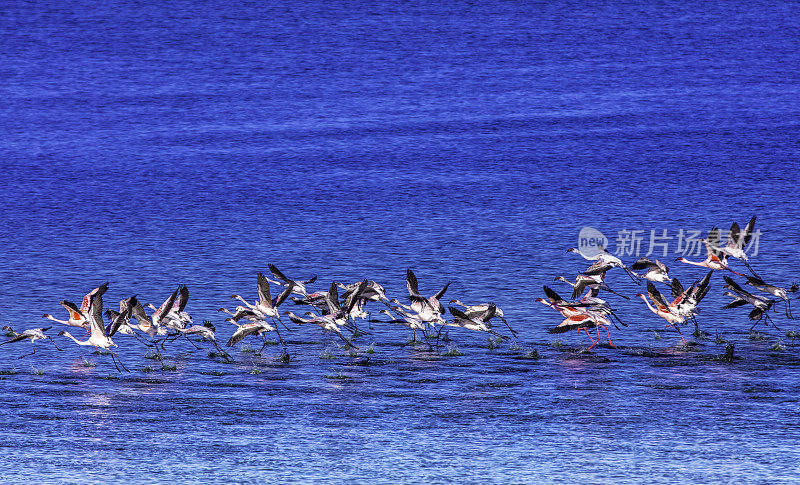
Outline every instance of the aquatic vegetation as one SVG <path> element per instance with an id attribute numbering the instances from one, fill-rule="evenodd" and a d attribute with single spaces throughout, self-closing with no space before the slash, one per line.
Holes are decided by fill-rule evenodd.
<path id="1" fill-rule="evenodd" d="M 791 344 L 794 345 L 795 339 L 800 338 L 800 333 L 796 331 L 787 331 L 786 333 L 786 337 L 790 339 L 791 339 Z"/>
<path id="2" fill-rule="evenodd" d="M 176 371 L 178 366 L 174 363 L 170 363 L 162 362 L 162 365 L 161 370 L 166 371 Z"/>
<path id="3" fill-rule="evenodd" d="M 375 353 L 375 343 L 370 344 L 364 351 L 367 354 L 371 354 Z"/>
<path id="4" fill-rule="evenodd" d="M 555 348 L 559 348 L 564 347 L 565 344 L 561 340 L 558 340 L 551 342 L 550 345 Z"/>
<path id="5" fill-rule="evenodd" d="M 157 352 L 150 350 L 144 356 L 144 358 L 151 360 L 162 360 L 162 355 L 158 352 Z"/>
<path id="6" fill-rule="evenodd" d="M 699 340 L 707 340 L 710 335 L 709 333 L 699 329 L 699 327 L 693 331 L 692 336 L 698 339 Z"/>
<path id="7" fill-rule="evenodd" d="M 96 362 L 83 358 L 83 363 L 84 367 L 95 367 L 97 366 Z"/>
<path id="8" fill-rule="evenodd" d="M 251 353 L 255 354 L 256 352 L 257 351 L 248 344 L 243 345 L 245 346 L 240 346 L 239 348 L 239 352 L 244 353 Z"/>
<path id="9" fill-rule="evenodd" d="M 92 353 L 96 355 L 110 355 L 110 353 L 108 350 L 102 349 L 95 349 Z"/>
<path id="10" fill-rule="evenodd" d="M 782 351 L 786 350 L 786 349 L 782 342 L 780 341 L 773 343 L 772 350 L 775 351 Z"/>
<path id="11" fill-rule="evenodd" d="M 339 380 L 346 379 L 349 377 L 346 375 L 341 371 L 338 371 L 333 374 L 324 376 L 326 377 L 326 378 L 334 380 Z"/>
<path id="12" fill-rule="evenodd" d="M 466 355 L 458 349 L 457 345 L 452 345 L 447 348 L 446 352 L 441 355 L 451 357 L 457 356 L 461 356 Z"/>
<path id="13" fill-rule="evenodd" d="M 14 375 L 18 374 L 18 371 L 16 369 L 12 368 L 13 369 L 8 369 L 0 370 L 0 375 Z"/>
<path id="14" fill-rule="evenodd" d="M 31 374 L 36 375 L 42 375 L 44 374 L 44 370 L 45 369 L 32 366 L 31 367 Z"/>
<path id="15" fill-rule="evenodd" d="M 717 335 L 715 339 L 715 343 L 720 344 L 727 343 L 727 340 L 722 337 L 721 335 Z"/>
<path id="16" fill-rule="evenodd" d="M 349 357 L 354 358 L 359 356 L 360 355 L 358 351 L 356 349 L 352 348 L 351 348 L 348 353 Z"/>
<path id="17" fill-rule="evenodd" d="M 151 366 L 147 365 L 142 368 L 142 372 L 149 373 L 154 371 L 154 370 Z"/>
<path id="18" fill-rule="evenodd" d="M 768 335 L 755 331 L 751 331 L 748 336 L 748 339 L 756 341 L 761 341 L 769 339 Z"/>
<path id="19" fill-rule="evenodd" d="M 533 360 L 538 359 L 541 357 L 539 353 L 536 349 L 533 349 L 525 353 L 521 356 L 526 359 L 531 359 Z"/>
<path id="20" fill-rule="evenodd" d="M 657 331 L 653 331 L 653 335 L 654 339 L 658 340 L 663 339 L 662 335 Z"/>
<path id="21" fill-rule="evenodd" d="M 335 359 L 336 357 L 331 353 L 329 349 L 326 349 L 320 354 L 319 358 L 328 360 L 331 359 Z"/>
<path id="22" fill-rule="evenodd" d="M 249 372 L 249 374 L 253 375 L 257 375 L 262 374 L 262 371 L 256 367 L 253 367 Z"/>
<path id="23" fill-rule="evenodd" d="M 278 358 L 279 361 L 284 364 L 289 363 L 292 361 L 292 356 L 285 350 L 283 350 Z"/>

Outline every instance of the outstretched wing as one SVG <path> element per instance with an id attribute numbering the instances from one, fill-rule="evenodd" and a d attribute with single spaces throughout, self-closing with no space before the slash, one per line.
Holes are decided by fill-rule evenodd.
<path id="1" fill-rule="evenodd" d="M 257 288 L 258 298 L 262 303 L 266 304 L 270 304 L 272 299 L 268 281 L 262 273 L 258 271 L 257 278 Z"/>
<path id="2" fill-rule="evenodd" d="M 268 266 L 270 270 L 270 271 L 276 278 L 281 280 L 285 282 L 289 282 L 290 281 L 276 266 L 269 262 Z"/>
<path id="3" fill-rule="evenodd" d="M 433 296 L 434 299 L 440 300 L 443 296 L 447 290 L 451 282 L 448 282 L 445 286 L 434 295 Z"/>
<path id="4" fill-rule="evenodd" d="M 749 243 L 752 237 L 756 220 L 756 216 L 754 214 L 742 232 L 742 242 L 743 240 L 742 248 Z"/>
<path id="5" fill-rule="evenodd" d="M 419 295 L 418 283 L 417 279 L 415 275 L 411 269 L 407 269 L 406 281 L 409 294 L 413 296 L 415 295 Z"/>

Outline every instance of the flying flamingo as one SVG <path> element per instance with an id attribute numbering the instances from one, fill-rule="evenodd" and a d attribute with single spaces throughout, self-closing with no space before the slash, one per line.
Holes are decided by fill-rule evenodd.
<path id="1" fill-rule="evenodd" d="M 67 336 L 80 346 L 92 346 L 98 349 L 102 349 L 107 350 L 110 354 L 117 370 L 120 371 L 119 365 L 126 371 L 130 372 L 119 359 L 114 352 L 109 351 L 111 347 L 118 347 L 111 338 L 122 324 L 125 318 L 127 318 L 129 309 L 119 315 L 106 327 L 103 326 L 102 314 L 103 312 L 101 294 L 95 294 L 90 297 L 86 314 L 90 325 L 90 337 L 86 340 L 82 342 L 64 330 L 57 335 Z"/>
<path id="2" fill-rule="evenodd" d="M 718 246 L 720 237 L 720 230 L 715 226 L 709 233 L 707 238 L 702 240 L 707 250 L 707 257 L 704 261 L 698 262 L 690 261 L 683 257 L 676 258 L 676 261 L 707 268 L 715 271 L 722 270 L 730 271 L 741 276 L 746 276 L 729 268 L 727 259 L 728 255 L 723 252 Z"/>
<path id="3" fill-rule="evenodd" d="M 645 296 L 641 293 L 636 295 L 636 297 L 640 297 L 647 305 L 652 312 L 667 321 L 666 329 L 670 327 L 676 329 L 685 343 L 686 341 L 677 325 L 685 323 L 685 317 L 671 310 L 669 305 L 666 302 L 663 297 L 653 284 L 654 283 L 648 281 L 647 286 L 647 292 L 653 302 L 656 306 L 652 306 Z"/>
<path id="4" fill-rule="evenodd" d="M 0 345 L 17 342 L 27 339 L 31 341 L 33 350 L 30 354 L 25 354 L 17 358 L 21 358 L 35 354 L 35 341 L 38 340 L 49 339 L 57 350 L 61 351 L 61 350 L 50 337 L 43 333 L 53 327 L 35 328 L 26 330 L 21 333 L 16 333 L 10 326 L 5 326 L 1 329 L 14 333 L 14 336 L 4 342 L 0 343 Z"/>

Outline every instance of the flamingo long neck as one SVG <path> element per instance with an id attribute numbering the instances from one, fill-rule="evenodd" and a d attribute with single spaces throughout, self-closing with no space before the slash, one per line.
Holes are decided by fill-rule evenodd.
<path id="1" fill-rule="evenodd" d="M 76 338 L 68 332 L 63 332 L 63 335 L 65 335 L 73 340 L 77 345 L 82 346 L 88 346 L 93 344 L 89 343 L 89 338 L 85 341 L 81 341 Z"/>
<path id="2" fill-rule="evenodd" d="M 70 324 L 69 320 L 61 320 L 57 319 L 51 315 L 49 314 L 45 314 L 44 317 L 52 321 L 66 325 L 70 325 Z"/>
<path id="3" fill-rule="evenodd" d="M 641 299 L 643 300 L 651 311 L 656 314 L 658 315 L 661 313 L 655 308 L 654 308 L 643 294 L 640 294 Z"/>

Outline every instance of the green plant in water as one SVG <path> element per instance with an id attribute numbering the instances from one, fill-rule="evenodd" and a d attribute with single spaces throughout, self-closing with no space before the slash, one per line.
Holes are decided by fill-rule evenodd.
<path id="1" fill-rule="evenodd" d="M 320 354 L 319 358 L 321 359 L 330 360 L 328 359 L 333 359 L 336 357 L 327 349 L 326 349 Z"/>
<path id="2" fill-rule="evenodd" d="M 452 346 L 448 346 L 446 352 L 442 355 L 452 357 L 466 355 L 458 349 L 457 345 L 451 345 Z"/>
<path id="3" fill-rule="evenodd" d="M 97 366 L 96 362 L 83 358 L 83 363 L 84 367 L 95 367 Z"/>
<path id="4" fill-rule="evenodd" d="M 783 351 L 785 350 L 785 346 L 781 343 L 783 342 L 778 341 L 772 346 L 772 350 L 777 351 Z"/>
<path id="5" fill-rule="evenodd" d="M 177 368 L 176 364 L 172 363 L 170 364 L 166 363 L 162 363 L 162 370 L 165 371 L 173 371 L 177 370 Z"/>
<path id="6" fill-rule="evenodd" d="M 262 374 L 262 371 L 256 367 L 254 367 L 249 373 L 253 375 L 257 375 Z"/>
<path id="7" fill-rule="evenodd" d="M 285 350 L 284 349 L 278 359 L 280 362 L 286 364 L 286 363 L 290 363 L 292 359 L 292 356 Z"/>
<path id="8" fill-rule="evenodd" d="M 146 366 L 142 368 L 142 372 L 148 373 L 153 372 L 154 369 L 151 366 L 147 365 Z"/>
<path id="9" fill-rule="evenodd" d="M 528 352 L 526 352 L 523 356 L 524 358 L 529 359 L 537 359 L 541 358 L 539 352 L 535 349 L 532 350 Z"/>
<path id="10" fill-rule="evenodd" d="M 718 345 L 719 344 L 727 343 L 727 340 L 722 337 L 723 336 L 717 335 L 715 341 Z"/>
<path id="11" fill-rule="evenodd" d="M 653 331 L 653 335 L 654 339 L 659 340 L 663 338 L 659 332 L 655 331 Z"/>
<path id="12" fill-rule="evenodd" d="M 561 340 L 558 340 L 551 342 L 551 346 L 555 348 L 560 348 L 564 346 L 564 344 Z"/>
<path id="13" fill-rule="evenodd" d="M 40 375 L 40 376 L 44 374 L 44 370 L 41 368 L 33 367 L 32 365 L 31 369 L 31 373 L 34 375 Z"/>
<path id="14" fill-rule="evenodd" d="M 366 348 L 364 352 L 368 354 L 372 354 L 375 353 L 375 343 L 371 343 L 370 346 Z"/>
<path id="15" fill-rule="evenodd" d="M 751 332 L 748 336 L 749 340 L 760 341 L 767 340 L 768 336 L 762 333 L 758 332 Z"/>
<path id="16" fill-rule="evenodd" d="M 331 375 L 326 375 L 326 378 L 336 380 L 347 379 L 347 376 L 341 371 L 337 371 L 337 372 Z"/>
<path id="17" fill-rule="evenodd" d="M 15 369 L 14 368 L 10 369 L 0 370 L 0 375 L 14 375 L 18 374 L 18 371 Z"/>

